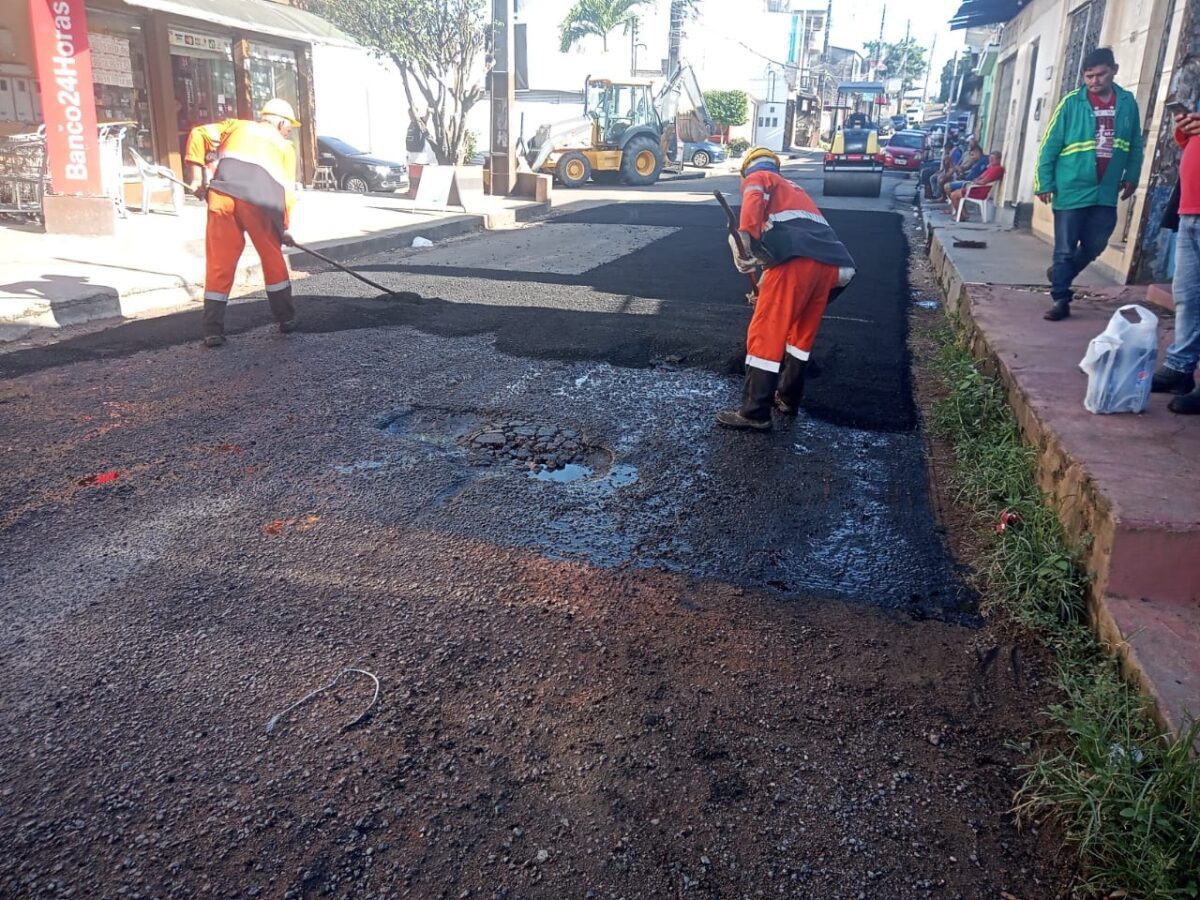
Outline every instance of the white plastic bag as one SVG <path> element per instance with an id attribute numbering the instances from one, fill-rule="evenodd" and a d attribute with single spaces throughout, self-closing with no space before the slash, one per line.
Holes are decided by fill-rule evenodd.
<path id="1" fill-rule="evenodd" d="M 1157 363 L 1158 340 L 1156 316 L 1142 305 L 1132 304 L 1121 307 L 1113 314 L 1104 332 L 1091 341 L 1079 367 L 1089 376 L 1084 406 L 1088 411 L 1099 414 L 1144 412 L 1148 404 L 1152 379 Z"/>
<path id="2" fill-rule="evenodd" d="M 424 237 L 418 236 L 413 239 L 411 246 L 415 248 L 424 248 L 433 246 L 433 241 L 430 240 Z"/>

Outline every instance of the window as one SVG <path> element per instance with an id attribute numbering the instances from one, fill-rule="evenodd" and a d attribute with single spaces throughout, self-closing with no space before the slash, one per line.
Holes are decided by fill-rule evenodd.
<path id="1" fill-rule="evenodd" d="M 1064 59 L 1060 89 L 1060 97 L 1080 86 L 1082 74 L 1082 60 L 1086 55 L 1099 46 L 1100 36 L 1106 9 L 1106 0 L 1091 0 L 1091 2 L 1079 7 L 1070 14 L 1067 45 Z"/>
<path id="2" fill-rule="evenodd" d="M 765 127 L 765 121 L 763 117 L 758 117 L 757 124 L 759 128 Z"/>
<path id="3" fill-rule="evenodd" d="M 527 42 L 527 24 L 517 23 L 514 27 L 514 42 L 512 63 L 516 90 L 529 90 L 529 84 Z"/>

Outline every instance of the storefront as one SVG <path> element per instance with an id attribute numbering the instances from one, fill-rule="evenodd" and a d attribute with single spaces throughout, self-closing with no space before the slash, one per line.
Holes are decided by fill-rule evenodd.
<path id="1" fill-rule="evenodd" d="M 85 5 L 98 124 L 125 128 L 123 146 L 182 174 L 182 156 L 189 130 L 196 125 L 231 117 L 253 118 L 269 98 L 279 97 L 291 103 L 303 125 L 292 132 L 298 159 L 297 181 L 310 182 L 316 166 L 312 64 L 312 42 L 356 46 L 345 35 L 317 16 L 273 0 L 95 0 Z M 0 4 L 0 134 L 35 130 L 41 118 L 29 33 L 28 0 Z"/>

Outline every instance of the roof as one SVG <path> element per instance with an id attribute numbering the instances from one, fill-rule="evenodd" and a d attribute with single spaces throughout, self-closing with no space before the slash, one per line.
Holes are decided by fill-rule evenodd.
<path id="1" fill-rule="evenodd" d="M 963 29 L 1006 22 L 1013 19 L 1031 0 L 963 0 L 958 10 L 949 23 L 952 30 Z"/>
<path id="2" fill-rule="evenodd" d="M 231 28 L 239 28 L 266 35 L 276 36 L 302 42 L 357 46 L 353 39 L 328 21 L 312 13 L 287 5 L 267 0 L 123 0 L 127 5 L 159 11 L 172 15 Z"/>

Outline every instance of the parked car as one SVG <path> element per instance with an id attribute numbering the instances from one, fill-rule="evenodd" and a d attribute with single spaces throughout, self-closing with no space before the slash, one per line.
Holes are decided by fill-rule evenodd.
<path id="1" fill-rule="evenodd" d="M 912 130 L 899 131 L 891 137 L 883 151 L 885 169 L 911 171 L 919 171 L 926 152 L 926 137 L 924 132 Z"/>
<path id="2" fill-rule="evenodd" d="M 893 133 L 908 129 L 908 118 L 904 115 L 892 115 L 889 120 L 891 124 Z"/>
<path id="3" fill-rule="evenodd" d="M 408 170 L 406 165 L 376 157 L 362 151 L 335 137 L 318 136 L 318 164 L 331 167 L 337 185 L 345 190 L 360 193 L 407 190 L 409 186 Z"/>
<path id="4" fill-rule="evenodd" d="M 919 102 L 914 102 L 909 105 L 905 112 L 907 123 L 911 128 L 922 124 L 924 117 L 924 104 Z"/>
<path id="5" fill-rule="evenodd" d="M 684 142 L 683 160 L 687 163 L 698 168 L 705 168 L 711 164 L 726 161 L 726 149 L 721 144 L 711 141 L 703 141 L 701 142 Z"/>

